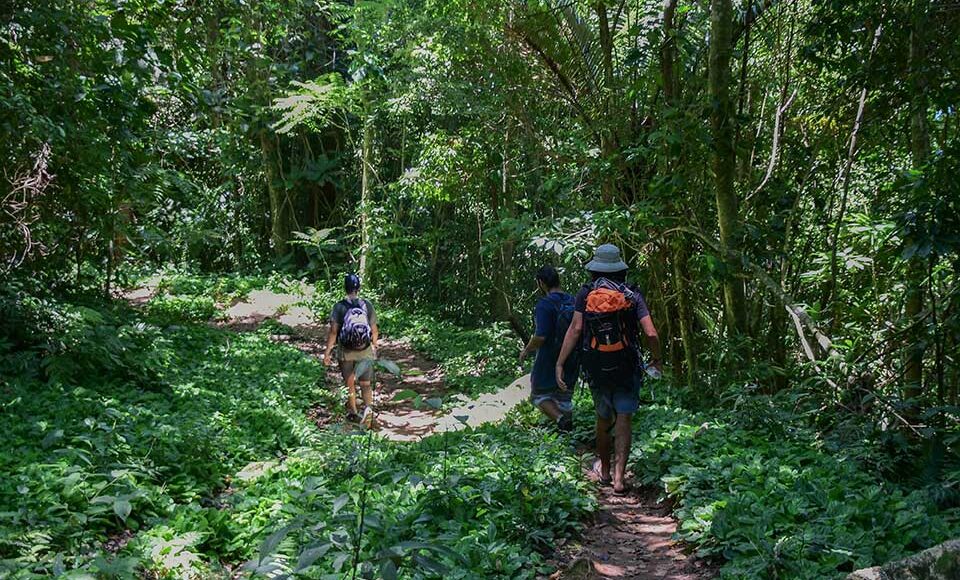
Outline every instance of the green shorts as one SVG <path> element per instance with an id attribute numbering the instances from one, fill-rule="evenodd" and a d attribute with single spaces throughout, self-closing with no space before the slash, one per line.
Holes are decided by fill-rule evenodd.
<path id="1" fill-rule="evenodd" d="M 346 381 L 355 371 L 357 363 L 362 360 L 369 360 L 373 362 L 374 358 L 372 346 L 362 350 L 349 350 L 338 347 L 338 361 L 342 377 Z M 363 382 L 373 382 L 374 374 L 373 364 L 370 364 L 367 368 L 361 375 L 357 376 L 357 380 Z"/>

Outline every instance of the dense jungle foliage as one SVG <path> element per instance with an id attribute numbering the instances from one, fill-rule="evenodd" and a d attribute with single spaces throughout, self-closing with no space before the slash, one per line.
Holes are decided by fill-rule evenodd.
<path id="1" fill-rule="evenodd" d="M 319 291 L 303 303 L 325 318 L 343 272 L 359 270 L 367 292 L 383 305 L 384 328 L 442 363 L 453 392 L 473 395 L 506 384 L 518 373 L 514 357 L 531 330 L 535 271 L 547 262 L 559 266 L 568 291 L 583 282 L 582 266 L 597 243 L 618 243 L 646 296 L 665 347 L 666 380 L 650 390 L 634 424 L 633 472 L 674 499 L 682 537 L 730 578 L 825 578 L 899 557 L 960 534 L 960 121 L 960 6 L 945 0 L 534 0 L 367 0 L 209 0 L 11 0 L 0 4 L 0 432 L 0 575 L 190 576 L 294 573 L 318 577 L 521 577 L 550 572 L 550 546 L 576 534 L 595 503 L 567 441 L 540 428 L 529 406 L 499 425 L 406 445 L 318 430 L 303 411 L 340 405 L 318 361 L 271 339 L 272 326 L 241 334 L 209 324 L 232 299 L 302 277 Z M 119 299 L 119 290 L 163 271 L 160 294 L 139 308 Z M 591 412 L 588 395 L 578 396 L 576 440 L 589 441 Z M 244 482 L 233 477 L 250 462 L 265 462 L 264 474 Z"/>

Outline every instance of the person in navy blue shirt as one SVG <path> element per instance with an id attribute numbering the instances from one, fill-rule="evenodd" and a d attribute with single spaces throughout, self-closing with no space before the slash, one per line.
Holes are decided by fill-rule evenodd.
<path id="1" fill-rule="evenodd" d="M 536 356 L 531 374 L 531 402 L 563 431 L 572 430 L 572 388 L 577 377 L 577 370 L 574 364 L 567 369 L 565 377 L 569 388 L 563 389 L 558 388 L 555 370 L 556 361 L 566 329 L 561 313 L 565 310 L 568 312 L 566 325 L 572 317 L 574 301 L 572 296 L 562 291 L 558 272 L 552 266 L 543 266 L 536 275 L 536 282 L 539 290 L 543 296 L 539 299 L 535 308 L 535 333 L 520 354 L 521 364 L 530 353 L 536 351 Z"/>

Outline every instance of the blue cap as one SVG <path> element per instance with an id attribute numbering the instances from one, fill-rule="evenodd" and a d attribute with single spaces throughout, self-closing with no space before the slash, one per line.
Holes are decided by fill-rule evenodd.
<path id="1" fill-rule="evenodd" d="M 361 283 L 360 279 L 358 275 L 354 273 L 350 273 L 346 275 L 344 282 L 345 291 L 348 293 L 356 292 L 360 289 Z"/>

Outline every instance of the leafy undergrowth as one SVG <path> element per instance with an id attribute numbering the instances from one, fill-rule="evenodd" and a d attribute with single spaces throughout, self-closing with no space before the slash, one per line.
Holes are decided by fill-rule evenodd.
<path id="1" fill-rule="evenodd" d="M 158 318 L 119 306 L 92 303 L 85 306 L 21 297 L 16 307 L 22 318 L 20 327 L 33 329 L 0 344 L 3 411 L 0 422 L 5 442 L 0 457 L 0 574 L 55 573 L 83 566 L 106 575 L 127 571 L 135 562 L 112 559 L 102 553 L 103 542 L 127 529 L 134 532 L 151 526 L 177 510 L 177 506 L 205 501 L 228 477 L 251 460 L 274 457 L 313 441 L 315 430 L 303 410 L 330 397 L 322 386 L 323 367 L 294 349 L 278 344 L 259 334 L 239 335 L 183 321 L 170 327 L 170 311 Z"/>
<path id="2" fill-rule="evenodd" d="M 472 398 L 484 393 L 492 392 L 510 383 L 520 371 L 516 363 L 516 355 L 522 345 L 505 322 L 476 328 L 465 328 L 427 314 L 412 313 L 399 306 L 385 303 L 378 299 L 374 290 L 364 295 L 374 302 L 382 333 L 393 338 L 406 339 L 420 352 L 426 353 L 442 364 L 448 395 L 462 394 Z M 299 295 L 305 282 L 281 277 L 275 274 L 267 277 L 246 277 L 235 275 L 228 277 L 208 276 L 177 272 L 167 272 L 160 277 L 157 296 L 148 303 L 148 309 L 158 317 L 168 320 L 182 319 L 205 320 L 215 316 L 214 305 L 244 298 L 253 290 L 269 289 L 275 292 Z M 335 302 L 342 299 L 342 293 L 336 285 L 331 286 L 322 281 L 308 284 L 315 291 L 297 302 L 309 307 L 318 320 L 326 320 Z"/>
<path id="3" fill-rule="evenodd" d="M 156 285 L 158 293 L 179 296 L 204 296 L 222 304 L 247 297 L 251 291 L 267 289 L 280 293 L 290 292 L 296 289 L 298 282 L 277 273 L 259 276 L 231 273 L 233 274 L 206 275 L 174 270 L 166 270 L 157 275 L 158 280 Z"/>
<path id="4" fill-rule="evenodd" d="M 520 371 L 517 365 L 516 356 L 522 345 L 506 323 L 497 323 L 474 329 L 467 329 L 447 321 L 438 320 L 431 316 L 422 314 L 414 314 L 398 308 L 385 309 L 382 316 L 384 331 L 406 339 L 419 351 L 429 353 L 432 358 L 440 362 L 444 371 L 444 381 L 450 394 L 462 394 L 471 397 L 494 391 L 507 385 L 515 379 Z"/>
<path id="5" fill-rule="evenodd" d="M 356 566 L 358 577 L 451 578 L 530 578 L 547 571 L 546 556 L 558 538 L 571 536 L 595 503 L 582 478 L 578 460 L 553 433 L 517 421 L 470 432 L 433 436 L 418 444 L 400 444 L 365 435 L 318 431 L 303 411 L 318 403 L 338 409 L 323 385 L 323 367 L 301 352 L 270 340 L 270 330 L 239 334 L 202 324 L 231 291 L 214 279 L 180 276 L 139 311 L 94 300 L 71 303 L 20 297 L 13 307 L 23 318 L 14 327 L 31 329 L 0 344 L 3 408 L 0 424 L 9 441 L 0 456 L 0 574 L 19 578 L 64 573 L 68 576 L 189 578 L 232 577 L 243 567 L 256 577 L 292 571 L 303 577 L 341 578 Z M 475 379 L 459 383 L 463 391 L 502 385 L 514 376 L 487 361 L 508 360 L 501 331 L 470 331 L 462 338 L 457 327 L 386 310 L 385 323 L 398 334 L 421 337 L 452 375 Z M 334 293 L 317 293 L 312 300 L 326 309 Z M 255 284 L 233 281 L 234 286 L 254 288 Z"/>
<path id="6" fill-rule="evenodd" d="M 899 488 L 864 467 L 863 458 L 844 452 L 842 447 L 829 445 L 807 427 L 784 420 L 773 408 L 757 403 L 737 413 L 708 416 L 659 405 L 644 406 L 635 417 L 635 440 L 630 467 L 644 483 L 662 485 L 667 494 L 676 499 L 681 537 L 696 546 L 700 554 L 723 557 L 723 578 L 841 578 L 853 570 L 894 560 L 960 534 L 960 509 L 940 510 L 926 491 Z"/>
<path id="7" fill-rule="evenodd" d="M 324 433 L 316 445 L 297 451 L 279 466 L 251 482 L 239 483 L 222 508 L 184 508 L 175 516 L 162 537 L 146 536 L 130 549 L 155 552 L 158 545 L 187 547 L 167 552 L 165 572 L 176 575 L 210 573 L 210 560 L 248 561 L 245 568 L 256 575 L 296 573 L 308 578 L 349 578 L 356 563 L 358 578 L 531 578 L 549 571 L 540 552 L 549 553 L 557 538 L 573 535 L 580 520 L 596 506 L 580 475 L 579 461 L 567 451 L 564 443 L 546 431 L 500 425 L 467 432 L 433 436 L 418 444 L 393 443 L 372 436 Z"/>

